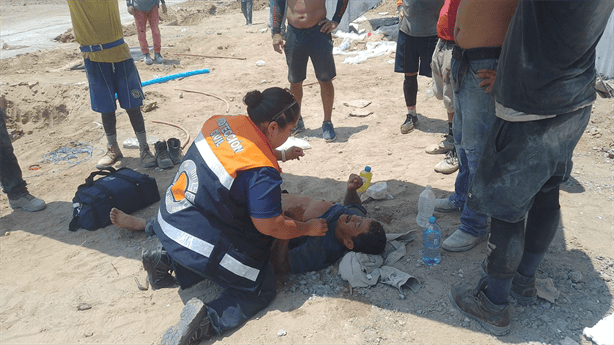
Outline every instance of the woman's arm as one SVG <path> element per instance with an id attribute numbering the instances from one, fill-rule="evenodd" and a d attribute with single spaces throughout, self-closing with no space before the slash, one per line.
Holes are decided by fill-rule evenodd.
<path id="1" fill-rule="evenodd" d="M 300 157 L 304 156 L 304 152 L 303 152 L 302 148 L 294 146 L 288 149 L 283 151 L 275 149 L 274 151 L 275 156 L 278 161 L 286 162 L 285 161 L 296 159 L 300 161 Z"/>

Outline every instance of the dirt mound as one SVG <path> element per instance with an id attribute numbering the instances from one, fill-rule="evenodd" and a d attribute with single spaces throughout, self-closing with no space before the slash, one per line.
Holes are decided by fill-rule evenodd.
<path id="1" fill-rule="evenodd" d="M 74 112 L 77 113 L 88 106 L 89 98 L 88 87 L 84 83 L 68 85 L 56 84 L 42 85 L 38 82 L 22 82 L 15 84 L 9 84 L 4 91 L 4 95 L 0 96 L 0 107 L 6 108 L 7 126 L 15 141 L 25 134 L 31 134 L 37 130 L 48 130 L 60 125 Z"/>

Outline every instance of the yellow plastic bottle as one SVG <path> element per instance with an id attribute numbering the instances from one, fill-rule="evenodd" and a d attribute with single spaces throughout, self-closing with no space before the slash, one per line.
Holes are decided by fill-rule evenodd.
<path id="1" fill-rule="evenodd" d="M 372 176 L 371 170 L 370 166 L 366 166 L 364 170 L 360 172 L 359 176 L 360 175 L 363 181 L 363 185 L 356 191 L 358 192 L 364 192 L 369 188 Z"/>

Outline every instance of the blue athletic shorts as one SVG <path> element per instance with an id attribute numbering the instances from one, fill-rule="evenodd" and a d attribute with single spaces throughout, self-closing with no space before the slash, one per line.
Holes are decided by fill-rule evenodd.
<path id="1" fill-rule="evenodd" d="M 414 73 L 419 72 L 420 75 L 432 77 L 431 64 L 433 54 L 438 41 L 438 36 L 418 37 L 414 37 L 399 31 L 395 60 L 395 66 L 394 71 L 400 73 Z"/>
<path id="2" fill-rule="evenodd" d="M 492 126 L 468 193 L 467 206 L 480 213 L 511 223 L 521 221 L 532 207 L 535 195 L 539 192 L 547 192 L 569 180 L 573 165 L 572 160 L 573 151 L 587 126 L 591 113 L 592 106 L 588 106 L 572 112 L 537 121 L 511 122 L 497 118 Z"/>
<path id="3" fill-rule="evenodd" d="M 101 113 L 113 113 L 117 108 L 115 100 L 117 95 L 121 108 L 126 109 L 136 108 L 141 106 L 145 97 L 142 91 L 141 81 L 133 59 L 130 59 L 115 63 L 94 62 L 84 58 L 86 72 L 89 85 L 91 104 L 92 110 Z"/>
<path id="4" fill-rule="evenodd" d="M 326 82 L 330 81 L 336 76 L 336 72 L 333 54 L 333 42 L 331 34 L 325 34 L 320 32 L 321 27 L 318 25 L 305 29 L 299 29 L 288 25 L 286 42 L 284 47 L 288 69 L 288 79 L 290 83 L 299 83 L 306 79 L 306 71 L 308 59 L 311 58 L 315 73 L 318 81 Z"/>

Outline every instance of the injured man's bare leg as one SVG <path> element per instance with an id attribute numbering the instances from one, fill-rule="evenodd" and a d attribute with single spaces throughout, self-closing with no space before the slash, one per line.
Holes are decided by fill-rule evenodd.
<path id="1" fill-rule="evenodd" d="M 132 231 L 144 231 L 146 226 L 146 220 L 142 218 L 135 217 L 127 214 L 120 210 L 116 208 L 112 208 L 110 212 L 110 219 L 113 224 L 118 227 L 126 229 Z"/>

